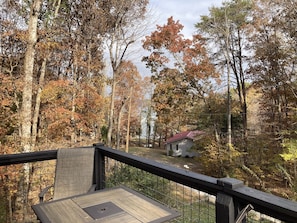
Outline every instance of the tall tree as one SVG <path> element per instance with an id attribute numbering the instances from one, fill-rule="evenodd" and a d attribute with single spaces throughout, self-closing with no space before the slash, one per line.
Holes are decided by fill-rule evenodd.
<path id="1" fill-rule="evenodd" d="M 120 141 L 121 135 L 125 135 L 126 131 L 125 141 L 125 151 L 128 152 L 130 137 L 130 128 L 131 120 L 140 118 L 137 116 L 135 116 L 135 112 L 137 115 L 141 106 L 140 102 L 141 102 L 143 97 L 142 79 L 135 65 L 130 61 L 123 61 L 119 70 L 120 74 L 117 80 L 117 88 L 115 94 L 115 103 L 117 108 L 116 115 L 118 116 L 117 127 L 117 148 L 121 147 L 120 146 Z"/>
<path id="2" fill-rule="evenodd" d="M 271 1 L 264 0 L 260 1 L 256 1 L 256 5 L 253 15 L 253 34 L 250 40 L 253 45 L 255 52 L 253 59 L 250 64 L 250 72 L 254 80 L 254 84 L 261 95 L 262 96 L 259 101 L 261 110 L 259 116 L 261 120 L 261 129 L 265 139 L 265 143 L 269 145 L 270 149 L 266 151 L 262 148 L 258 148 L 261 155 L 260 162 L 265 163 L 269 160 L 270 166 L 274 164 L 278 166 L 284 162 L 288 162 L 295 161 L 296 135 L 296 76 L 297 72 L 296 67 L 296 28 L 292 28 L 296 22 L 296 13 L 297 9 L 294 1 L 281 1 L 275 0 Z M 283 165 L 289 169 L 282 168 L 282 172 L 286 174 L 290 171 L 290 167 L 292 167 L 292 173 L 296 172 L 291 165 Z M 280 153 L 283 160 L 280 160 Z"/>
<path id="3" fill-rule="evenodd" d="M 216 72 L 207 55 L 204 39 L 199 35 L 195 35 L 190 39 L 185 39 L 181 32 L 184 27 L 177 21 L 170 17 L 165 26 L 157 26 L 157 30 L 151 33 L 151 35 L 146 37 L 143 43 L 143 47 L 150 52 L 149 56 L 143 58 L 147 66 L 153 74 L 152 79 L 156 86 L 153 97 L 156 111 L 160 119 L 163 119 L 164 123 L 169 122 L 168 118 L 173 119 L 175 123 L 181 123 L 177 120 L 185 114 L 184 112 L 191 108 L 193 104 L 199 98 L 203 98 L 211 87 L 210 79 L 218 77 Z M 180 127 L 174 126 L 176 130 Z"/>
<path id="4" fill-rule="evenodd" d="M 296 93 L 295 91 L 296 83 L 295 79 L 296 75 L 296 36 L 292 30 L 292 24 L 296 23 L 296 18 L 292 16 L 292 12 L 296 11 L 296 6 L 290 1 L 281 2 L 276 0 L 271 2 L 267 1 L 262 1 L 257 3 L 257 7 L 254 14 L 254 27 L 257 34 L 251 39 L 255 50 L 255 56 L 250 67 L 250 71 L 253 75 L 255 83 L 261 90 L 263 94 L 262 100 L 263 118 L 266 124 L 265 126 L 266 130 L 278 138 L 284 130 L 290 130 L 292 127 L 290 123 L 293 117 L 290 114 L 290 109 L 296 107 Z"/>
<path id="5" fill-rule="evenodd" d="M 100 80 L 102 69 L 102 53 L 101 40 L 98 19 L 101 15 L 94 0 L 91 8 L 86 2 L 83 8 L 78 8 L 84 4 L 71 5 L 72 1 L 62 1 L 58 0 L 52 1 L 33 0 L 31 1 L 3 1 L 2 7 L 6 8 L 1 13 L 1 24 L 0 61 L 1 79 L 5 85 L 1 83 L 0 87 L 7 100 L 3 98 L 1 110 L 7 116 L 3 121 L 0 128 L 1 144 L 5 145 L 3 152 L 30 152 L 38 142 L 37 133 L 46 133 L 46 131 L 67 137 L 68 135 L 63 135 L 64 129 L 69 130 L 70 117 L 73 113 L 68 112 L 70 95 L 67 91 L 73 87 L 68 80 L 73 78 L 74 43 L 80 46 L 75 53 L 77 61 L 77 80 L 79 90 L 74 104 L 76 109 L 73 116 L 80 121 L 77 128 L 87 134 L 94 129 L 95 125 L 104 121 L 102 110 L 98 109 L 98 104 L 103 104 L 102 87 Z M 24 171 L 17 171 L 20 175 L 18 194 L 10 194 L 11 200 L 11 205 L 27 205 L 28 197 L 29 178 L 33 173 L 33 167 L 29 173 L 29 165 L 25 164 Z M 51 90 L 55 101 L 42 101 Z M 55 94 L 57 82 L 61 84 L 64 89 Z M 60 109 L 53 110 L 55 114 L 46 112 L 55 107 Z M 43 82 L 46 87 L 52 86 L 50 90 L 43 88 Z M 58 104 L 62 96 L 64 104 Z M 16 114 L 20 116 L 17 123 Z M 21 211 L 22 217 L 27 215 Z M 81 38 L 71 38 L 79 35 Z M 13 134 L 14 140 L 9 140 Z M 20 139 L 21 146 L 17 145 Z M 22 210 L 24 207 L 16 207 Z M 49 84 L 50 79 L 54 81 Z M 67 114 L 67 118 L 62 116 Z M 55 136 L 53 140 L 59 138 Z M 15 202 L 15 197 L 19 198 Z M 51 119 L 47 117 L 51 115 Z"/>
<path id="6" fill-rule="evenodd" d="M 35 55 L 35 48 L 37 41 L 38 22 L 38 18 L 42 2 L 42 0 L 36 0 L 31 3 L 27 35 L 27 40 L 25 56 L 24 61 L 24 85 L 22 97 L 21 123 L 21 141 L 23 152 L 31 152 L 31 133 L 32 109 L 33 84 L 34 67 Z M 28 217 L 28 208 L 29 178 L 29 164 L 24 164 L 24 185 L 23 192 L 24 194 L 23 201 L 25 205 L 24 218 Z"/>
<path id="7" fill-rule="evenodd" d="M 111 96 L 109 114 L 108 121 L 108 125 L 107 144 L 111 146 L 111 138 L 113 129 L 114 115 L 114 109 L 116 84 L 116 80 L 120 74 L 119 73 L 119 68 L 124 60 L 127 53 L 128 48 L 137 40 L 142 36 L 145 30 L 145 26 L 142 21 L 145 17 L 148 0 L 111 0 L 109 1 L 102 1 L 101 4 L 102 9 L 105 16 L 107 26 L 106 27 L 106 33 L 104 37 L 107 48 L 109 55 L 110 66 L 112 71 L 111 84 Z"/>
<path id="8" fill-rule="evenodd" d="M 227 74 L 229 78 L 231 70 L 236 80 L 236 86 L 238 98 L 241 103 L 243 136 L 246 142 L 247 138 L 247 105 L 246 101 L 247 93 L 246 95 L 247 87 L 246 83 L 247 81 L 247 75 L 243 65 L 246 63 L 248 52 L 246 52 L 247 41 L 247 26 L 251 13 L 252 1 L 248 0 L 232 0 L 223 3 L 222 7 L 214 7 L 210 8 L 210 16 L 201 16 L 201 22 L 197 23 L 196 27 L 200 33 L 202 33 L 206 36 L 211 46 L 216 45 L 216 47 L 212 47 L 213 51 L 213 58 L 216 63 L 227 67 Z M 230 140 L 231 132 L 231 123 L 230 125 L 231 116 L 229 111 L 228 117 L 229 123 L 228 128 L 229 144 L 231 144 Z M 230 87 L 228 87 L 228 110 L 231 111 L 230 104 Z M 230 86 L 230 80 L 228 77 L 228 86 Z M 248 149 L 246 144 L 244 150 Z"/>
<path id="9" fill-rule="evenodd" d="M 44 46 L 48 46 L 46 57 L 49 58 L 48 63 L 50 67 L 47 67 L 47 71 L 51 74 L 53 79 L 71 79 L 73 84 L 68 86 L 72 91 L 72 96 L 69 96 L 72 102 L 71 109 L 71 113 L 67 113 L 69 116 L 71 128 L 67 130 L 71 132 L 71 139 L 73 144 L 76 140 L 76 136 L 81 132 L 81 127 L 85 120 L 76 114 L 82 111 L 78 108 L 83 91 L 82 89 L 89 89 L 98 86 L 96 92 L 101 95 L 103 91 L 103 80 L 102 76 L 103 63 L 102 56 L 103 54 L 101 38 L 103 24 L 100 24 L 100 18 L 103 16 L 98 5 L 95 0 L 90 2 L 53 1 L 54 14 L 48 17 L 53 20 L 48 21 L 44 32 L 46 33 L 41 40 Z M 94 128 L 102 123 L 92 123 Z M 45 120 L 41 116 L 39 120 Z M 50 11 L 45 14 L 49 15 Z M 57 9 L 60 9 L 58 14 Z"/>
<path id="10" fill-rule="evenodd" d="M 34 68 L 35 52 L 35 48 L 37 41 L 38 22 L 38 18 L 42 0 L 36 0 L 31 3 L 30 14 L 28 26 L 27 48 L 26 49 L 24 61 L 24 86 L 22 98 L 22 113 L 21 117 L 22 127 L 21 131 L 23 152 L 30 152 L 31 148 L 31 131 L 32 109 L 33 82 Z"/>
<path id="11" fill-rule="evenodd" d="M 45 81 L 45 77 L 47 66 L 47 62 L 50 57 L 53 50 L 56 46 L 58 44 L 52 40 L 54 39 L 49 36 L 51 35 L 46 34 L 38 37 L 41 39 L 37 45 L 37 50 L 38 48 L 39 52 L 37 52 L 41 58 L 42 63 L 41 61 L 40 71 L 35 102 L 34 110 L 32 120 L 32 137 L 31 135 L 32 147 L 34 148 L 36 143 L 37 137 L 38 127 L 38 123 L 40 120 L 40 114 L 41 96 L 42 90 L 44 86 Z M 53 25 L 58 15 L 61 3 L 61 0 L 57 0 L 59 1 L 54 1 L 52 5 L 53 7 L 48 6 L 47 13 L 42 13 L 48 15 L 44 20 L 44 25 L 42 33 L 47 33 L 52 32 Z"/>

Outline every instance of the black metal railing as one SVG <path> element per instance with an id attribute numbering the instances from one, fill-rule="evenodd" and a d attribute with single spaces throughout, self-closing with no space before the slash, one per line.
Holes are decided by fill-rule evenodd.
<path id="1" fill-rule="evenodd" d="M 285 222 L 292 223 L 297 223 L 297 203 L 277 196 L 254 189 L 243 185 L 243 182 L 232 178 L 222 178 L 218 179 L 189 171 L 164 164 L 107 147 L 101 144 L 95 144 L 96 151 L 95 166 L 96 173 L 94 180 L 97 185 L 97 189 L 105 188 L 106 178 L 106 158 L 109 158 L 166 179 L 212 195 L 216 196 L 215 209 L 216 222 L 225 223 L 233 223 L 241 211 L 252 206 L 254 210 L 261 213 Z M 51 150 L 49 151 L 44 151 L 7 155 L 0 155 L 0 166 L 4 166 L 23 163 L 57 159 L 57 150 Z"/>

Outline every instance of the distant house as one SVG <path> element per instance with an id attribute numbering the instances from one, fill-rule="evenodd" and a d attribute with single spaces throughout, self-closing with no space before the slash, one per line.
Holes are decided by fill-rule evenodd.
<path id="1" fill-rule="evenodd" d="M 192 157 L 196 155 L 195 154 L 191 149 L 194 144 L 194 138 L 199 135 L 203 134 L 203 132 L 201 131 L 196 130 L 194 131 L 187 131 L 179 133 L 168 139 L 165 143 L 166 148 L 167 152 L 167 155 L 174 156 L 188 157 Z"/>

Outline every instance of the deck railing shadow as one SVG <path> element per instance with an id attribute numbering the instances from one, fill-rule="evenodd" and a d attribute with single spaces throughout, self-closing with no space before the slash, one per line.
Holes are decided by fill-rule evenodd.
<path id="1" fill-rule="evenodd" d="M 95 170 L 94 181 L 97 185 L 97 189 L 101 189 L 123 184 L 179 211 L 182 216 L 171 222 L 210 222 L 231 223 L 235 222 L 235 219 L 247 205 L 252 205 L 254 209 L 243 222 L 297 222 L 297 203 L 283 198 L 244 186 L 242 182 L 236 179 L 228 178 L 218 179 L 160 163 L 107 147 L 102 144 L 93 144 L 96 149 L 95 156 Z M 13 219 L 16 223 L 18 219 L 14 218 L 14 208 L 7 209 L 7 203 L 3 202 L 3 198 L 7 201 L 6 192 L 2 190 L 4 183 L 15 181 L 18 182 L 18 177 L 5 180 L 5 169 L 11 169 L 22 170 L 22 164 L 28 163 L 32 163 L 33 169 L 32 182 L 32 190 L 36 190 L 36 194 L 42 188 L 50 183 L 45 181 L 43 177 L 50 175 L 54 176 L 54 171 L 53 167 L 57 156 L 57 150 L 35 152 L 18 154 L 0 155 L 1 184 L 0 193 L 0 211 L 2 215 L 0 222 L 8 222 L 7 219 Z M 29 206 L 38 202 L 38 198 L 27 201 Z M 43 171 L 46 169 L 53 172 L 44 174 Z M 34 215 L 29 213 L 33 221 Z M 49 168 L 44 168 L 44 165 L 49 165 Z M 49 177 L 49 182 L 54 177 Z M 11 209 L 10 213 L 6 212 Z"/>

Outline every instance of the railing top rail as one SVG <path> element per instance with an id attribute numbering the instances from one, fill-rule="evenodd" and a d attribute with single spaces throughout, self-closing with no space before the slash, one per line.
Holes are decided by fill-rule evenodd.
<path id="1" fill-rule="evenodd" d="M 44 151 L 39 151 L 23 153 L 15 154 L 8 154 L 0 155 L 0 166 L 5 166 L 9 165 L 27 163 L 32 162 L 49 160 L 58 158 L 57 157 L 57 150 L 48 150 Z"/>
<path id="2" fill-rule="evenodd" d="M 41 161 L 56 159 L 57 157 L 57 151 L 59 150 L 45 150 L 43 151 L 37 151 L 24 153 L 10 154 L 1 154 L 0 157 L 0 166 L 5 166 L 9 165 L 25 163 Z M 86 146 L 84 147 L 79 147 L 82 148 L 92 148 L 95 146 Z"/>

